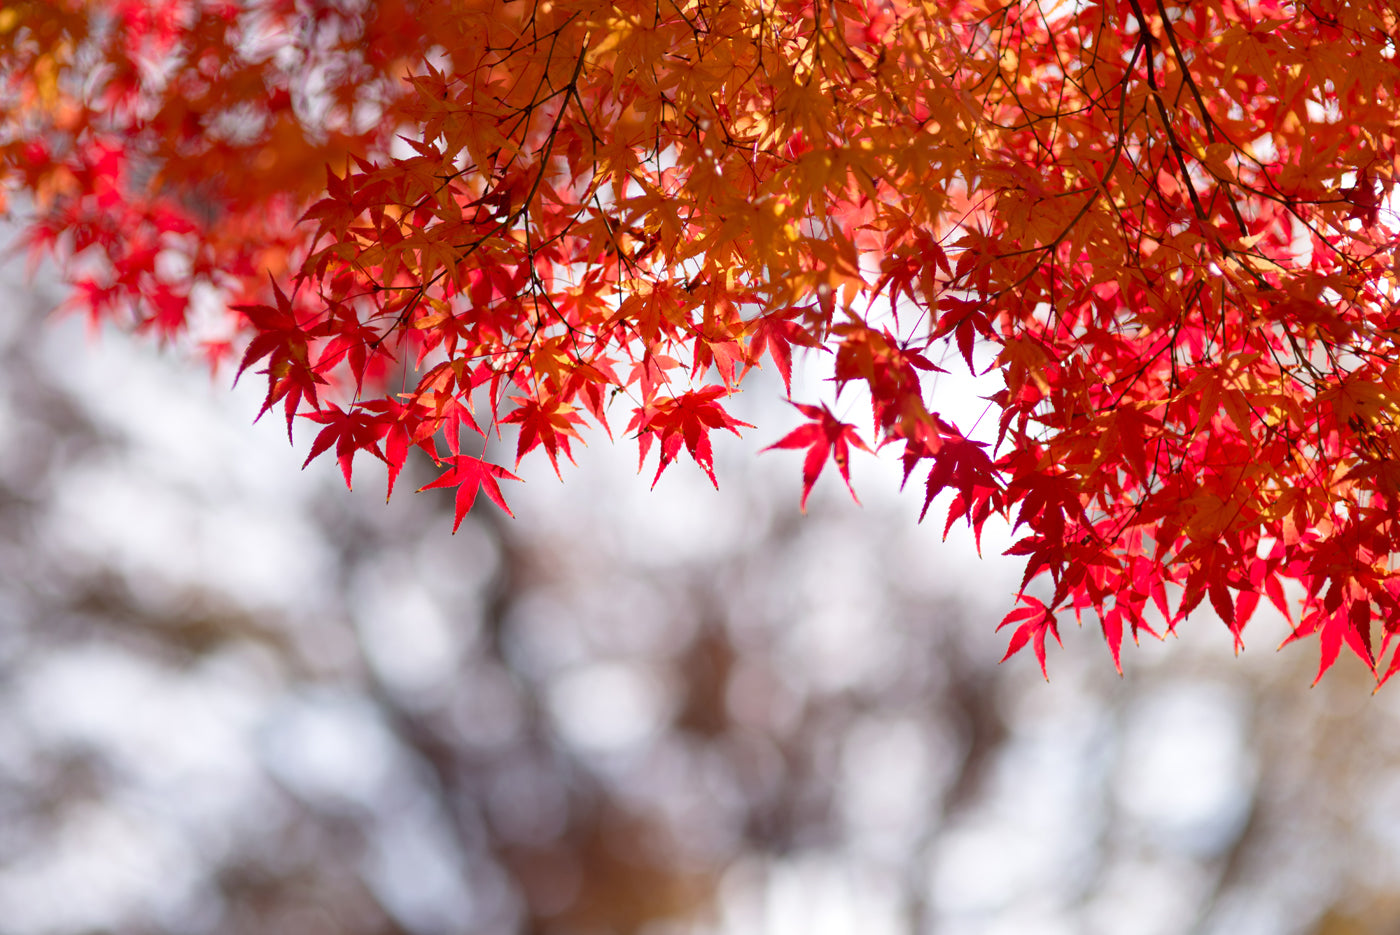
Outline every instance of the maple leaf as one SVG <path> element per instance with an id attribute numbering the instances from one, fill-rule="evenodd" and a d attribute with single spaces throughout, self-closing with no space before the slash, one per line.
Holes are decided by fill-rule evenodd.
<path id="1" fill-rule="evenodd" d="M 812 421 L 788 434 L 763 450 L 809 448 L 803 467 L 803 488 L 800 506 L 804 512 L 808 497 L 829 456 L 834 460 L 853 498 L 859 503 L 849 477 L 849 450 L 852 445 L 867 452 L 871 450 L 859 436 L 854 426 L 839 421 L 825 405 L 818 407 L 793 402 L 794 406 Z"/>
<path id="2" fill-rule="evenodd" d="M 1052 636 L 1059 643 L 1058 625 L 1053 611 L 1038 599 L 1022 594 L 1017 599 L 1024 605 L 1009 612 L 997 627 L 998 631 L 1012 624 L 1017 623 L 1002 661 L 1011 657 L 1029 642 L 1032 646 L 1043 675 L 1048 680 L 1045 645 L 1046 636 Z"/>
<path id="3" fill-rule="evenodd" d="M 798 322 L 790 317 L 802 312 L 800 308 L 792 307 L 779 314 L 762 316 L 751 325 L 751 334 L 748 350 L 749 360 L 756 362 L 766 352 L 782 378 L 785 393 L 791 396 L 791 376 L 792 344 L 817 349 L 822 345 Z"/>
<path id="4" fill-rule="evenodd" d="M 389 430 L 389 426 L 378 420 L 373 412 L 354 408 L 348 411 L 332 403 L 328 408 L 304 416 L 325 426 L 317 436 L 303 464 L 303 470 L 314 459 L 335 444 L 337 459 L 349 489 L 352 485 L 352 463 L 356 451 L 367 450 L 388 464 L 388 460 L 380 447 L 379 441 Z"/>
<path id="5" fill-rule="evenodd" d="M 975 340 L 979 336 L 996 339 L 985 303 L 949 296 L 942 301 L 947 308 L 940 316 L 932 337 L 939 338 L 952 334 L 970 372 L 975 372 L 972 354 Z"/>
<path id="6" fill-rule="evenodd" d="M 683 442 L 692 457 L 717 488 L 709 431 L 718 428 L 726 429 L 737 436 L 741 427 L 753 428 L 751 424 L 732 418 L 716 400 L 727 393 L 722 387 L 709 387 L 674 397 L 659 398 L 648 406 L 636 409 L 626 431 L 639 433 L 639 471 L 654 438 L 659 440 L 659 462 L 653 486 L 678 453 Z"/>
<path id="7" fill-rule="evenodd" d="M 926 479 L 924 504 L 919 519 L 924 519 L 933 501 L 942 490 L 950 486 L 958 488 L 959 495 L 950 507 L 945 527 L 945 533 L 957 519 L 967 514 L 974 504 L 985 504 L 987 508 L 978 511 L 975 521 L 978 532 L 992 510 L 1000 508 L 1000 492 L 995 478 L 996 468 L 985 451 L 987 444 L 956 435 L 943 438 L 932 455 L 934 462 Z"/>
<path id="8" fill-rule="evenodd" d="M 1343 645 L 1348 645 L 1376 676 L 1379 658 L 1372 641 L 1370 626 L 1373 615 L 1372 603 L 1356 582 L 1334 580 L 1320 599 L 1314 599 L 1292 634 L 1283 641 L 1280 648 L 1307 636 L 1316 635 L 1319 640 L 1320 658 L 1318 671 L 1313 683 L 1315 685 L 1336 661 Z M 1393 662 L 1385 677 L 1397 667 Z"/>
<path id="9" fill-rule="evenodd" d="M 362 408 L 377 413 L 380 426 L 384 429 L 382 444 L 383 457 L 388 469 L 386 501 L 390 499 L 397 479 L 406 462 L 409 451 L 416 445 L 437 461 L 438 455 L 432 439 L 443 420 L 443 413 L 429 408 L 420 403 L 406 404 L 397 399 L 382 398 L 365 402 Z M 455 455 L 461 452 L 454 433 L 447 433 L 451 453 Z M 470 421 L 470 414 L 463 412 L 459 417 Z"/>
<path id="10" fill-rule="evenodd" d="M 501 420 L 502 424 L 520 424 L 517 446 L 517 466 L 524 456 L 537 447 L 543 446 L 556 473 L 561 478 L 557 457 L 560 451 L 573 463 L 569 440 L 579 438 L 575 425 L 582 422 L 574 408 L 553 397 L 543 400 L 529 398 L 513 397 L 518 407 Z"/>
<path id="11" fill-rule="evenodd" d="M 448 459 L 449 469 L 437 479 L 419 488 L 419 492 L 442 488 L 456 488 L 453 533 L 457 531 L 465 517 L 473 508 L 478 492 L 484 492 L 491 501 L 510 516 L 514 515 L 507 505 L 499 485 L 499 480 L 520 480 L 517 476 L 500 466 L 472 456 L 457 454 Z"/>
<path id="12" fill-rule="evenodd" d="M 319 329 L 309 331 L 301 326 L 290 300 L 274 279 L 271 283 L 276 304 L 272 306 L 247 304 L 235 305 L 234 309 L 242 313 L 256 330 L 243 356 L 236 373 L 235 382 L 251 365 L 268 357 L 268 366 L 262 371 L 270 377 L 268 391 L 257 415 L 259 419 L 279 400 L 284 401 L 289 441 L 292 435 L 292 423 L 303 399 L 317 407 L 317 387 L 326 385 L 328 381 L 309 366 L 309 344 Z"/>

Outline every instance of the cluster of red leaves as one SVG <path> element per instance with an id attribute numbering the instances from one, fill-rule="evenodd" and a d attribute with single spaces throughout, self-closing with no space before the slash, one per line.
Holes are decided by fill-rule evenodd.
<path id="1" fill-rule="evenodd" d="M 924 511 L 949 491 L 947 524 L 1003 518 L 1024 534 L 1010 550 L 1028 561 L 1007 655 L 1029 644 L 1040 659 L 1066 616 L 1097 618 L 1117 665 L 1124 634 L 1168 632 L 1206 600 L 1239 641 L 1262 596 L 1291 616 L 1290 583 L 1303 598 L 1292 638 L 1317 634 L 1326 671 L 1344 643 L 1383 680 L 1399 667 L 1400 591 L 1393 565 L 1400 546 L 1400 316 L 1394 299 L 1400 254 L 1386 198 L 1395 179 L 1400 16 L 1381 2 L 1110 0 L 1053 7 L 979 0 L 737 0 L 731 4 L 381 0 L 360 7 L 279 0 L 28 0 L 0 8 L 0 188 L 24 196 L 32 244 L 59 252 L 87 310 L 174 338 L 185 333 L 200 289 L 235 311 L 210 353 L 243 346 L 240 372 L 257 368 L 290 428 L 300 415 L 320 426 L 310 457 L 334 450 L 348 483 L 359 452 L 387 463 L 390 490 L 414 447 L 444 471 L 428 488 L 456 488 L 458 525 L 481 491 L 505 509 L 492 447 L 504 426 L 516 426 L 516 462 L 541 450 L 554 467 L 620 397 L 644 459 L 655 442 L 660 474 L 685 450 L 714 481 L 710 432 L 743 428 L 723 402 L 754 367 L 772 363 L 791 394 L 792 347 L 830 351 L 836 387 L 859 386 L 873 403 L 868 441 L 820 404 L 798 404 L 806 423 L 770 447 L 804 449 L 802 504 L 829 459 L 849 485 L 849 450 L 899 445 L 907 478 L 924 478 Z M 974 439 L 932 409 L 928 376 L 945 356 L 1000 373 L 995 442 Z"/>

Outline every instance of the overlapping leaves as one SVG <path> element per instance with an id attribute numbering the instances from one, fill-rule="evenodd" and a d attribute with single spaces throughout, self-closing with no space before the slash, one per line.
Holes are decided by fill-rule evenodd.
<path id="1" fill-rule="evenodd" d="M 1028 563 L 1019 606 L 1006 617 L 1013 652 L 1029 644 L 1040 659 L 1066 617 L 1096 619 L 1118 664 L 1123 636 L 1170 631 L 1199 606 L 1210 606 L 1240 644 L 1261 597 L 1290 614 L 1285 585 L 1301 589 L 1295 636 L 1319 635 L 1325 671 L 1345 644 L 1382 679 L 1397 667 L 1396 500 L 1400 493 L 1397 248 L 1388 197 L 1396 172 L 1397 14 L 1384 4 L 1134 0 L 1065 5 L 853 0 L 555 4 L 382 0 L 356 10 L 272 0 L 16 3 L 0 11 L 0 178 L 32 206 L 31 242 L 59 250 L 89 312 L 180 338 L 201 292 L 238 311 L 205 339 L 213 356 L 236 352 L 268 381 L 265 407 L 319 424 L 311 456 L 334 451 L 348 482 L 357 452 L 387 462 L 390 488 L 416 448 L 445 471 L 426 486 L 457 488 L 457 524 L 482 491 L 503 509 L 503 428 L 514 426 L 516 461 L 542 453 L 556 467 L 619 404 L 644 458 L 655 445 L 661 474 L 684 452 L 714 480 L 712 432 L 745 428 L 724 403 L 754 367 L 771 366 L 792 394 L 792 348 L 829 349 L 835 387 L 869 395 L 870 429 L 838 421 L 821 401 L 797 405 L 807 422 L 770 447 L 804 450 L 802 505 L 829 459 L 849 485 L 849 449 L 897 445 L 908 477 L 979 532 L 993 516 L 1014 525 Z M 948 363 L 1001 376 L 984 435 L 945 416 L 933 379 Z"/>

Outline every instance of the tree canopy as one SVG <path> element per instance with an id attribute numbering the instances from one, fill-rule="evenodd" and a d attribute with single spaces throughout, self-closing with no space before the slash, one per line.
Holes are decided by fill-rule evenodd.
<path id="1" fill-rule="evenodd" d="M 794 399 L 804 424 L 772 447 L 804 450 L 803 501 L 829 460 L 848 483 L 850 451 L 893 447 L 928 508 L 947 490 L 946 524 L 1009 521 L 1028 564 L 1017 607 L 1004 620 L 1013 653 L 1029 645 L 1040 660 L 1065 617 L 1098 621 L 1116 662 L 1124 635 L 1168 632 L 1206 600 L 1237 640 L 1263 596 L 1290 617 L 1294 638 L 1319 637 L 1322 675 L 1346 644 L 1383 681 L 1400 663 L 1386 652 L 1400 628 L 1396 503 L 1400 490 L 1400 319 L 1394 296 L 1400 261 L 1388 195 L 1395 180 L 1399 13 L 1383 3 L 1117 0 L 1047 3 L 766 0 L 554 3 L 549 0 L 32 0 L 0 9 L 0 179 L 35 251 L 56 253 L 87 313 L 168 339 L 189 340 L 267 381 L 263 411 L 314 424 L 311 458 L 334 453 L 349 483 L 357 453 L 386 462 L 390 488 L 415 447 L 440 466 L 432 487 L 456 488 L 458 523 L 482 494 L 506 510 L 503 485 L 522 458 L 568 459 L 589 431 L 626 434 L 661 473 L 684 453 L 714 480 L 711 434 L 749 429 L 725 404 L 755 366 L 777 371 L 790 394 L 793 348 L 824 355 L 834 390 L 868 395 L 870 419 L 844 424 L 825 399 Z M 989 399 L 994 441 L 942 415 L 931 377 L 949 366 L 998 373 L 1003 387 Z"/>

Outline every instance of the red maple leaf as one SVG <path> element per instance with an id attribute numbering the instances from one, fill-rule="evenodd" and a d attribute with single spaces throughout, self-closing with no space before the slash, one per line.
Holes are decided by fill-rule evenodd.
<path id="1" fill-rule="evenodd" d="M 580 437 L 574 426 L 582 421 L 573 407 L 560 401 L 557 396 L 542 400 L 512 397 L 520 405 L 500 421 L 503 424 L 515 423 L 520 425 L 517 447 L 517 466 L 524 455 L 542 445 L 557 475 L 561 477 L 557 457 L 560 451 L 573 463 L 569 440 Z"/>
<path id="2" fill-rule="evenodd" d="M 303 469 L 315 458 L 335 444 L 336 454 L 348 488 L 352 486 L 352 468 L 353 456 L 357 451 L 366 450 L 388 463 L 379 443 L 390 427 L 379 417 L 361 408 L 353 407 L 348 411 L 335 404 L 330 404 L 329 408 L 306 414 L 305 417 L 325 426 L 317 436 L 303 465 Z"/>
<path id="3" fill-rule="evenodd" d="M 816 349 L 822 345 L 798 322 L 791 318 L 803 310 L 798 307 L 793 307 L 776 314 L 762 317 L 753 322 L 748 351 L 749 359 L 756 364 L 765 351 L 773 362 L 783 380 L 786 394 L 791 395 L 791 361 L 793 344 Z"/>
<path id="4" fill-rule="evenodd" d="M 489 499 L 509 515 L 514 515 L 507 505 L 498 483 L 499 479 L 521 480 L 516 476 L 501 466 L 467 455 L 458 454 L 448 459 L 451 466 L 448 471 L 434 481 L 419 488 L 419 492 L 432 489 L 457 487 L 453 532 L 458 530 L 464 518 L 474 505 L 478 491 L 484 491 Z"/>
<path id="5" fill-rule="evenodd" d="M 872 451 L 859 436 L 854 426 L 838 421 L 826 405 L 816 406 L 792 403 L 798 410 L 812 420 L 763 450 L 809 448 L 803 467 L 803 490 L 800 503 L 803 512 L 809 495 L 829 456 L 833 458 L 853 498 L 859 502 L 850 481 L 849 472 L 849 452 L 851 444 L 866 452 Z"/>
<path id="6" fill-rule="evenodd" d="M 640 450 L 639 468 L 644 461 L 654 438 L 660 440 L 660 459 L 653 486 L 684 444 L 691 455 L 717 488 L 709 431 L 716 428 L 724 428 L 738 436 L 740 427 L 753 428 L 751 424 L 732 418 L 716 400 L 728 392 L 722 387 L 713 386 L 674 397 L 661 397 L 649 405 L 635 410 L 627 431 L 637 430 Z"/>
<path id="7" fill-rule="evenodd" d="M 1003 662 L 1021 649 L 1030 641 L 1044 677 L 1048 680 L 1045 647 L 1046 636 L 1053 636 L 1059 644 L 1058 622 L 1053 611 L 1038 599 L 1022 594 L 1018 599 L 1025 605 L 1009 612 L 996 629 L 1000 630 L 1013 623 L 1020 622 L 1012 636 L 1005 654 L 1002 658 Z"/>
<path id="8" fill-rule="evenodd" d="M 289 439 L 292 433 L 292 424 L 303 397 L 317 407 L 317 387 L 328 382 L 309 365 L 309 345 L 312 338 L 318 336 L 318 329 L 303 328 L 288 297 L 276 282 L 272 280 L 275 305 L 236 304 L 233 308 L 243 314 L 256 331 L 248 346 L 236 373 L 240 377 L 252 364 L 266 357 L 269 365 L 261 372 L 269 377 L 268 392 L 256 418 L 261 418 L 279 400 L 284 401 Z"/>

